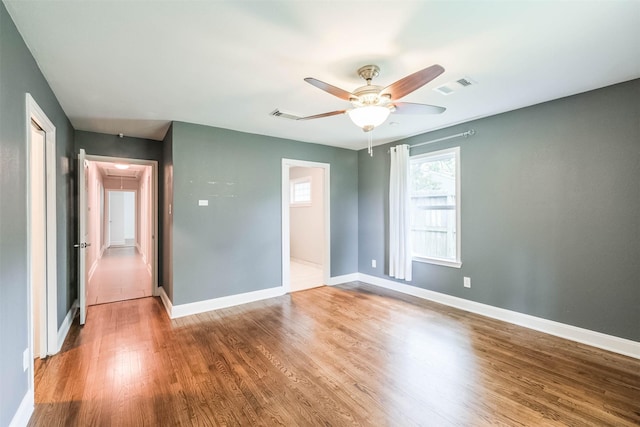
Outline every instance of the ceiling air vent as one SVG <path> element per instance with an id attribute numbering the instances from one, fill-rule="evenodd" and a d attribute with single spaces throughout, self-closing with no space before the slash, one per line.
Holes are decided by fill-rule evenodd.
<path id="1" fill-rule="evenodd" d="M 443 94 L 444 95 L 448 95 L 454 92 L 454 89 L 451 88 L 446 84 L 435 88 L 434 90 L 439 92 Z"/>
<path id="2" fill-rule="evenodd" d="M 446 83 L 433 89 L 434 90 L 444 95 L 449 95 L 461 89 L 477 84 L 478 83 L 468 77 L 464 77 L 459 79 Z"/>

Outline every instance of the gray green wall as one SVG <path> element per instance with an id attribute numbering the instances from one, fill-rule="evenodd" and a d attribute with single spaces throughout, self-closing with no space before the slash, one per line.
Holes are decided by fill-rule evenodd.
<path id="1" fill-rule="evenodd" d="M 388 145 L 375 148 L 375 157 L 342 149 L 177 122 L 170 129 L 163 143 L 75 131 L 0 1 L 0 343 L 0 425 L 8 425 L 28 387 L 27 375 L 22 369 L 22 353 L 28 346 L 25 93 L 29 91 L 57 128 L 57 178 L 58 326 L 76 298 L 75 228 L 75 162 L 77 149 L 83 147 L 91 154 L 159 160 L 160 224 L 159 242 L 166 239 L 159 268 L 160 280 L 174 304 L 182 304 L 273 287 L 281 285 L 281 158 L 331 163 L 331 276 L 360 272 L 387 278 Z M 418 153 L 460 145 L 462 168 L 462 269 L 415 263 L 412 285 L 621 337 L 640 341 L 640 160 L 640 80 L 633 81 L 476 121 L 400 141 L 412 144 L 473 128 L 478 132 L 473 138 L 433 144 L 413 151 Z M 472 289 L 462 288 L 462 276 L 472 277 Z M 197 207 L 197 200 L 209 199 L 208 208 Z M 378 269 L 371 269 L 370 259 L 378 259 Z M 174 215 L 163 217 L 171 202 Z"/>
<path id="2" fill-rule="evenodd" d="M 415 144 L 474 128 L 478 133 L 470 138 L 450 140 L 413 149 L 412 155 L 459 145 L 461 149 L 462 267 L 458 269 L 414 262 L 411 285 L 640 342 L 640 79 L 594 91 L 482 119 L 375 148 L 375 158 L 369 158 L 364 150 L 359 152 L 359 272 L 388 279 L 388 204 L 389 146 L 401 143 Z M 471 276 L 472 288 L 463 288 L 463 276 Z M 378 259 L 378 269 L 371 269 L 371 259 Z"/>
<path id="3" fill-rule="evenodd" d="M 182 304 L 275 287 L 282 285 L 281 262 L 281 202 L 282 158 L 320 162 L 330 164 L 331 228 L 331 277 L 357 272 L 358 159 L 355 151 L 178 122 L 174 122 L 172 129 L 173 195 L 173 274 L 172 303 Z M 198 199 L 209 199 L 209 207 L 198 207 Z"/>
<path id="4" fill-rule="evenodd" d="M 76 296 L 73 238 L 75 234 L 71 214 L 74 210 L 73 181 L 74 165 L 72 161 L 74 130 L 16 28 L 4 5 L 0 2 L 0 341 L 0 425 L 4 426 L 9 424 L 28 388 L 27 373 L 22 370 L 22 353 L 28 347 L 27 217 L 26 203 L 27 179 L 25 94 L 30 93 L 56 127 L 57 147 L 56 193 L 57 215 L 57 290 L 58 327 L 62 323 Z"/>
<path id="5" fill-rule="evenodd" d="M 85 150 L 88 155 L 129 158 L 134 159 L 154 160 L 161 164 L 163 156 L 163 142 L 147 139 L 124 136 L 120 138 L 116 135 L 90 132 L 77 130 L 75 134 L 75 151 L 77 160 L 77 154 L 81 148 Z"/>

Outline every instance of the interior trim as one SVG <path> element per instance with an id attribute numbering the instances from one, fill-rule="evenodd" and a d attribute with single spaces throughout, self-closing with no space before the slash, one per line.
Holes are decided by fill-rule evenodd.
<path id="1" fill-rule="evenodd" d="M 281 286 L 261 290 L 217 298 L 191 303 L 175 305 L 172 303 L 166 294 L 163 287 L 160 288 L 160 296 L 170 318 L 173 319 L 191 315 L 234 306 L 271 298 L 281 296 L 285 294 L 285 289 Z"/>
<path id="2" fill-rule="evenodd" d="M 8 427 L 20 427 L 27 426 L 32 415 L 34 411 L 34 395 L 32 391 L 28 390 L 24 396 Z"/>
<path id="3" fill-rule="evenodd" d="M 626 339 L 586 329 L 493 306 L 400 283 L 391 280 L 359 273 L 359 280 L 366 283 L 400 292 L 467 311 L 528 328 L 552 335 L 620 354 L 638 359 L 640 359 L 640 342 Z"/>
<path id="4" fill-rule="evenodd" d="M 58 331 L 57 336 L 57 347 L 55 352 L 58 353 L 61 349 L 67 336 L 79 307 L 78 299 L 76 299 L 67 313 Z"/>

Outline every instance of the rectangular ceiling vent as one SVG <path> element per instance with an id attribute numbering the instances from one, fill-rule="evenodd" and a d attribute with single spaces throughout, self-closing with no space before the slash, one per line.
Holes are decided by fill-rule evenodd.
<path id="1" fill-rule="evenodd" d="M 298 120 L 300 117 L 290 113 L 283 112 L 278 109 L 276 109 L 270 113 L 271 116 L 283 118 L 285 119 Z"/>
<path id="2" fill-rule="evenodd" d="M 468 77 L 465 77 L 449 82 L 435 88 L 434 90 L 444 95 L 449 95 L 461 89 L 477 84 L 478 83 Z"/>
<path id="3" fill-rule="evenodd" d="M 454 92 L 454 89 L 450 88 L 447 84 L 437 87 L 433 89 L 438 92 L 439 92 L 444 95 L 448 95 Z"/>

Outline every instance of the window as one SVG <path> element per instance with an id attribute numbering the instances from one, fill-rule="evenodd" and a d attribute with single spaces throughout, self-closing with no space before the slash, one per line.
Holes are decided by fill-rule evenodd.
<path id="1" fill-rule="evenodd" d="M 412 156 L 410 160 L 410 200 L 413 255 L 414 260 L 455 267 L 461 267 L 460 254 L 460 188 L 459 147 L 420 155 Z"/>
<path id="2" fill-rule="evenodd" d="M 311 205 L 311 177 L 310 176 L 306 177 L 294 179 L 290 181 L 290 206 L 307 206 Z"/>

